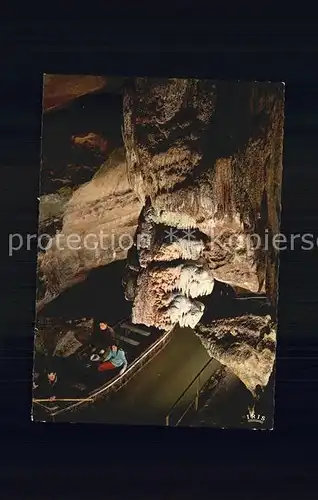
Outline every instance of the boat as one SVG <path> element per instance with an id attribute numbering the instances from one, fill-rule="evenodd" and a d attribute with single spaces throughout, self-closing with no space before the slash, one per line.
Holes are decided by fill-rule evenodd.
<path id="1" fill-rule="evenodd" d="M 86 387 L 81 392 L 80 397 L 73 397 L 70 390 L 70 398 L 57 398 L 51 401 L 49 397 L 41 397 L 33 398 L 32 414 L 32 419 L 38 421 L 54 421 L 61 416 L 63 417 L 70 413 L 78 411 L 86 406 L 94 403 L 100 399 L 109 397 L 111 393 L 118 391 L 124 386 L 149 362 L 164 348 L 171 338 L 174 327 L 167 331 L 159 330 L 155 328 L 148 328 L 143 325 L 136 325 L 131 323 L 130 318 L 126 318 L 113 327 L 115 334 L 115 339 L 121 346 L 125 346 L 125 351 L 128 363 L 126 371 L 120 376 L 117 369 L 115 375 L 110 372 L 98 373 L 98 377 L 91 377 L 89 384 L 85 378 L 85 374 L 89 373 L 86 366 L 91 365 L 89 361 L 92 347 L 90 344 L 83 345 L 71 356 L 75 356 L 78 363 L 83 369 L 82 375 L 84 380 L 84 385 L 80 377 L 77 385 Z M 88 370 L 97 375 L 97 369 L 93 366 L 89 366 Z"/>

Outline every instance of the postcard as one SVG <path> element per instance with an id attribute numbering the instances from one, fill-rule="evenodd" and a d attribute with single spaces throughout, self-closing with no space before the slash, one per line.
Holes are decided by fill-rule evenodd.
<path id="1" fill-rule="evenodd" d="M 274 429 L 274 402 L 279 254 L 283 237 L 280 230 L 285 85 L 279 82 L 253 82 L 206 80 L 195 78 L 134 78 L 81 75 L 43 75 L 42 160 L 39 205 L 38 257 L 32 417 L 33 421 L 102 422 L 107 424 L 260 429 Z"/>

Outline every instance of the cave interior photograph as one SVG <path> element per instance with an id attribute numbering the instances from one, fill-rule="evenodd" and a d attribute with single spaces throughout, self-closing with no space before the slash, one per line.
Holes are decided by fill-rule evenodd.
<path id="1" fill-rule="evenodd" d="M 82 75 L 46 75 L 43 81 L 42 160 L 39 200 L 39 231 L 32 420 L 52 421 L 223 428 L 270 429 L 274 426 L 274 404 L 279 253 L 272 240 L 280 228 L 284 110 L 284 83 L 215 81 L 192 78 L 134 78 Z"/>

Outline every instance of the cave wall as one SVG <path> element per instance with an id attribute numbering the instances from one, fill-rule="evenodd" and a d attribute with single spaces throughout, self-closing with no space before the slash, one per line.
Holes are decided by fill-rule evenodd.
<path id="1" fill-rule="evenodd" d="M 271 244 L 266 252 L 262 249 L 230 248 L 225 244 L 234 235 L 244 240 L 250 234 L 257 233 L 263 242 L 267 231 L 270 236 L 279 231 L 282 170 L 282 151 L 284 96 L 284 85 L 268 83 L 218 82 L 193 79 L 164 79 L 138 78 L 127 83 L 124 99 L 124 123 L 123 132 L 130 184 L 147 210 L 147 215 L 139 224 L 137 232 L 148 237 L 147 253 L 151 256 L 145 265 L 144 256 L 145 248 L 135 248 L 131 251 L 140 266 L 128 266 L 129 277 L 126 281 L 130 290 L 134 290 L 135 320 L 143 323 L 143 309 L 138 307 L 139 294 L 144 295 L 145 280 L 141 280 L 140 275 L 145 273 L 145 267 L 151 266 L 160 246 L 162 254 L 162 227 L 184 230 L 194 229 L 209 237 L 198 258 L 207 263 L 214 277 L 235 286 L 241 286 L 254 292 L 265 291 L 272 303 L 276 306 L 278 255 Z M 175 260 L 183 259 L 180 238 L 176 237 L 180 252 L 174 251 Z M 221 249 L 213 243 L 215 238 L 220 239 L 225 243 Z M 189 246 L 198 244 L 197 236 L 193 236 Z M 162 272 L 167 273 L 174 264 L 167 258 L 170 263 Z"/>
<path id="2" fill-rule="evenodd" d="M 76 135 L 67 130 L 61 141 L 89 150 L 92 174 L 99 171 L 88 183 L 80 187 L 69 177 L 78 167 L 62 165 L 67 175 L 60 179 L 48 172 L 42 176 L 50 189 L 54 188 L 52 180 L 60 182 L 54 192 L 48 191 L 40 199 L 40 230 L 54 236 L 57 230 L 67 235 L 78 231 L 83 239 L 88 232 L 96 233 L 102 229 L 115 232 L 116 239 L 125 232 L 135 236 L 135 244 L 128 254 L 127 274 L 124 280 L 127 298 L 133 300 L 142 283 L 151 282 L 145 279 L 152 265 L 160 263 L 161 269 L 169 274 L 169 268 L 179 265 L 180 261 L 190 261 L 200 275 L 203 263 L 211 281 L 202 290 L 211 289 L 215 279 L 256 292 L 264 290 L 276 306 L 278 255 L 270 245 L 267 252 L 246 250 L 245 245 L 248 234 L 255 232 L 263 239 L 266 229 L 271 235 L 279 230 L 282 165 L 282 150 L 284 87 L 280 84 L 260 83 L 215 82 L 206 80 L 138 78 L 126 81 L 123 98 L 123 135 L 125 153 L 120 149 L 109 152 L 108 137 L 96 135 L 100 127 L 93 119 L 94 113 L 85 111 Z M 81 280 L 92 268 L 107 264 L 113 258 L 109 251 L 101 253 L 90 251 L 57 251 L 53 241 L 52 249 L 39 254 L 39 272 L 40 282 L 38 304 L 51 300 L 67 287 Z M 58 139 L 48 142 L 52 134 L 47 133 L 44 151 L 56 164 L 53 152 L 59 150 Z M 102 108 L 112 101 L 101 94 L 93 97 L 86 109 Z M 80 122 L 79 108 L 74 105 L 62 119 L 72 115 L 76 123 Z M 229 242 L 233 235 L 242 241 L 241 247 L 232 249 Z M 164 236 L 170 229 L 179 231 L 169 240 Z M 103 157 L 110 154 L 109 160 L 99 167 Z M 125 258 L 127 253 L 119 252 L 115 258 Z M 136 310 L 136 321 L 145 319 Z M 115 114 L 116 103 L 109 118 L 114 119 Z M 162 299 L 167 303 L 166 291 L 162 291 Z M 175 299 L 175 290 L 168 292 Z M 50 92 L 54 94 L 53 79 Z M 185 300 L 178 298 L 184 306 Z M 187 288 L 193 291 L 194 285 Z"/>
<path id="3" fill-rule="evenodd" d="M 126 246 L 118 244 L 122 235 L 133 239 L 137 226 L 138 216 L 142 207 L 140 202 L 135 194 L 129 186 L 126 170 L 125 153 L 122 148 L 114 151 L 89 182 L 75 190 L 68 201 L 64 204 L 60 219 L 60 231 L 54 235 L 48 248 L 38 254 L 38 273 L 37 308 L 38 312 L 63 291 L 85 279 L 91 270 L 126 258 L 127 252 Z M 67 245 L 68 238 L 72 239 L 72 235 L 76 235 L 79 239 L 77 244 Z M 100 239 L 102 233 L 104 238 Z"/>
<path id="4" fill-rule="evenodd" d="M 278 232 L 280 224 L 284 105 L 284 85 L 270 83 L 218 82 L 194 79 L 168 79 L 138 78 L 126 81 L 122 97 L 118 91 L 122 84 L 116 83 L 116 99 L 94 92 L 110 85 L 110 79 L 99 77 L 83 77 L 82 82 L 69 81 L 62 75 L 59 80 L 47 80 L 48 85 L 44 100 L 47 128 L 44 134 L 44 167 L 40 207 L 40 230 L 54 236 L 51 248 L 39 254 L 37 312 L 64 291 L 85 278 L 91 270 L 127 257 L 126 273 L 123 279 L 126 299 L 132 302 L 132 321 L 167 330 L 173 323 L 192 327 L 209 353 L 233 371 L 254 395 L 258 387 L 267 384 L 274 365 L 276 342 L 275 313 L 266 317 L 249 312 L 241 317 L 230 317 L 204 322 L 205 297 L 221 282 L 253 292 L 265 292 L 275 311 L 277 299 L 278 254 L 270 243 L 271 236 Z M 99 234 L 101 230 L 114 235 L 116 242 L 124 233 L 134 238 L 134 244 L 127 253 L 119 248 L 94 249 L 61 250 L 56 247 L 57 231 L 66 236 L 77 232 L 83 241 L 87 234 Z M 248 238 L 254 232 L 264 241 L 269 236 L 268 250 L 247 248 Z M 53 110 L 73 101 L 62 116 Z M 84 94 L 90 95 L 85 107 L 76 100 Z M 123 149 L 120 136 L 121 101 L 123 105 L 122 128 Z M 59 133 L 48 133 L 55 128 Z"/>

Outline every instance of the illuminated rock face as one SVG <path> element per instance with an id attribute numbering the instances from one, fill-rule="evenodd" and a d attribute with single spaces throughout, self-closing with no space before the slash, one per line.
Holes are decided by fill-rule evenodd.
<path id="1" fill-rule="evenodd" d="M 265 290 L 274 304 L 276 296 L 277 254 L 271 246 L 266 254 L 248 247 L 248 234 L 254 231 L 263 238 L 266 228 L 270 236 L 279 229 L 282 124 L 283 118 L 283 90 L 281 86 L 268 84 L 219 84 L 207 81 L 176 79 L 154 79 L 140 78 L 131 83 L 124 96 L 124 127 L 125 157 L 112 158 L 89 183 L 70 193 L 54 194 L 41 198 L 40 213 L 40 230 L 54 235 L 57 229 L 66 234 L 79 231 L 82 239 L 88 232 L 111 231 L 117 241 L 121 235 L 134 236 L 140 210 L 144 206 L 135 237 L 135 271 L 153 262 L 172 262 L 179 259 L 197 261 L 201 259 L 210 267 L 215 278 L 235 286 L 242 286 L 254 292 Z M 106 264 L 113 259 L 113 252 L 97 252 L 88 249 L 64 251 L 59 256 L 53 240 L 52 250 L 39 256 L 39 275 L 42 285 L 38 306 L 57 296 L 61 291 L 83 278 L 90 269 Z M 125 280 L 130 284 L 126 296 L 132 297 L 135 280 L 134 269 Z M 116 259 L 125 258 L 127 251 L 116 251 Z M 239 246 L 234 238 L 242 238 Z"/>
<path id="2" fill-rule="evenodd" d="M 93 269 L 115 261 L 125 259 L 128 251 L 129 241 L 123 241 L 121 246 L 119 239 L 123 237 L 132 241 L 136 230 L 138 217 L 141 207 L 141 203 L 129 186 L 126 171 L 125 157 L 123 151 L 115 151 L 95 175 L 92 180 L 73 192 L 70 198 L 63 208 L 60 233 L 54 237 L 49 248 L 38 256 L 38 275 L 41 285 L 38 289 L 37 311 L 41 311 L 42 307 L 56 297 L 64 290 L 84 279 L 89 271 Z M 78 241 L 72 240 L 72 235 L 77 235 Z"/>
<path id="3" fill-rule="evenodd" d="M 195 262 L 186 261 L 183 263 L 168 265 L 163 267 L 158 265 L 150 266 L 140 271 L 137 281 L 136 294 L 134 298 L 133 311 L 132 318 L 135 323 L 141 323 L 163 329 L 167 329 L 177 323 L 181 326 L 189 326 L 193 328 L 201 318 L 204 311 L 204 305 L 198 300 L 193 300 L 211 293 L 213 289 L 214 282 L 212 274 L 208 268 Z"/>
<path id="4" fill-rule="evenodd" d="M 110 159 L 89 182 L 63 197 L 45 199 L 47 214 L 40 221 L 45 225 L 56 218 L 63 235 L 80 234 L 81 242 L 88 233 L 98 235 L 101 230 L 114 236 L 116 244 L 104 249 L 57 250 L 55 238 L 51 248 L 39 256 L 39 275 L 42 285 L 38 299 L 38 310 L 64 290 L 84 278 L 90 270 L 127 256 L 127 271 L 124 281 L 126 298 L 132 302 L 133 322 L 165 329 L 178 322 L 181 326 L 198 327 L 197 333 L 210 354 L 232 369 L 253 392 L 256 385 L 266 385 L 273 366 L 273 348 L 264 349 L 260 338 L 261 352 L 241 335 L 228 347 L 211 336 L 211 325 L 200 325 L 204 312 L 203 297 L 212 291 L 216 280 L 254 292 L 263 291 L 276 307 L 278 254 L 271 244 L 271 236 L 279 232 L 282 161 L 283 107 L 284 87 L 280 85 L 265 83 L 218 83 L 193 79 L 158 79 L 138 78 L 127 84 L 123 99 L 123 135 L 125 151 Z M 134 239 L 134 243 L 128 252 L 116 245 L 123 234 Z M 249 319 L 248 338 L 254 338 L 252 332 L 262 326 L 264 319 Z M 262 244 L 268 234 L 268 248 L 255 248 L 249 237 L 255 233 Z M 97 145 L 92 135 L 80 137 L 80 144 Z M 231 328 L 241 321 L 234 317 Z M 270 335 L 274 343 L 275 332 L 272 328 Z M 225 322 L 212 327 L 225 328 Z M 102 149 L 108 145 L 100 142 Z"/>
<path id="5" fill-rule="evenodd" d="M 130 183 L 145 207 L 143 218 L 139 221 L 134 252 L 135 265 L 129 269 L 129 297 L 141 294 L 140 287 L 149 287 L 149 282 L 135 279 L 141 269 L 159 261 L 173 264 L 173 260 L 186 259 L 199 260 L 207 264 L 215 278 L 235 286 L 241 286 L 254 292 L 266 291 L 272 302 L 276 303 L 277 254 L 271 246 L 265 251 L 251 244 L 250 235 L 256 233 L 263 242 L 266 230 L 273 235 L 279 228 L 282 142 L 284 86 L 265 83 L 217 83 L 192 79 L 159 79 L 137 78 L 127 89 L 124 99 L 124 137 Z M 163 236 L 163 232 L 174 234 L 178 228 L 177 236 L 168 243 Z M 142 322 L 142 310 L 135 306 L 135 319 Z M 139 245 L 142 240 L 148 242 Z"/>
<path id="6" fill-rule="evenodd" d="M 221 319 L 213 321 L 208 325 L 199 324 L 196 328 L 196 333 L 200 340 L 211 356 L 230 369 L 237 376 L 238 376 L 252 394 L 256 396 L 257 386 L 264 387 L 268 384 L 269 378 L 272 372 L 275 360 L 276 344 L 276 326 L 269 316 L 258 316 L 250 314 L 238 317 Z"/>

